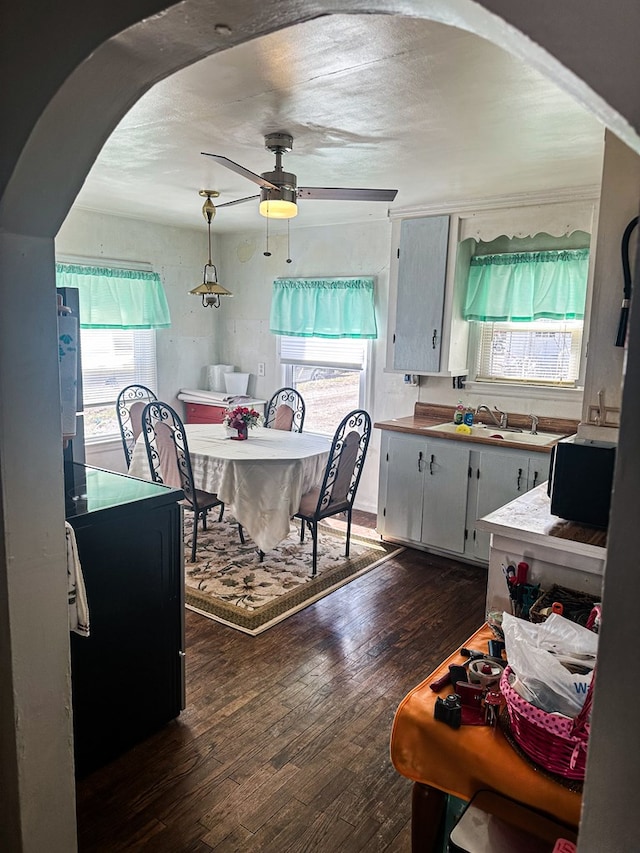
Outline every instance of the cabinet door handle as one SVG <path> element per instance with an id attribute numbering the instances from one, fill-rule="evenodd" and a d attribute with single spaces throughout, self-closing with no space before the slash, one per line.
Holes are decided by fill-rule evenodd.
<path id="1" fill-rule="evenodd" d="M 434 471 L 433 472 L 433 467 L 435 459 L 434 454 L 431 454 L 430 460 L 429 471 L 430 475 L 433 475 Z"/>
<path id="2" fill-rule="evenodd" d="M 517 490 L 520 491 L 521 487 L 521 483 L 523 471 L 522 467 L 518 469 L 517 486 Z"/>
<path id="3" fill-rule="evenodd" d="M 419 451 L 418 458 L 418 471 L 422 473 L 422 465 L 423 453 Z"/>
<path id="4" fill-rule="evenodd" d="M 432 349 L 436 350 L 437 338 L 437 329 L 433 329 L 432 342 Z"/>
<path id="5" fill-rule="evenodd" d="M 533 485 L 532 488 L 535 488 L 536 484 L 537 486 L 538 474 L 539 473 L 538 471 L 534 471 L 533 481 Z"/>

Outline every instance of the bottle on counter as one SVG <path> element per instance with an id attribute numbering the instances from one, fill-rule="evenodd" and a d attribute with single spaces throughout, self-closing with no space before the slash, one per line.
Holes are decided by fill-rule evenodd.
<path id="1" fill-rule="evenodd" d="M 458 425 L 463 424 L 464 420 L 465 408 L 462 402 L 463 401 L 459 401 L 454 412 L 453 424 Z"/>
<path id="2" fill-rule="evenodd" d="M 470 427 L 473 425 L 474 419 L 474 413 L 472 407 L 467 407 L 464 413 L 463 418 L 463 423 Z"/>

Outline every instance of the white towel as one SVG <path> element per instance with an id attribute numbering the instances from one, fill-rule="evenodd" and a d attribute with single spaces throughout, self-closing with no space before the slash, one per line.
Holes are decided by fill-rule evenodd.
<path id="1" fill-rule="evenodd" d="M 67 562 L 69 630 L 88 638 L 90 631 L 88 605 L 81 566 L 78 554 L 75 532 L 69 522 L 65 521 Z"/>

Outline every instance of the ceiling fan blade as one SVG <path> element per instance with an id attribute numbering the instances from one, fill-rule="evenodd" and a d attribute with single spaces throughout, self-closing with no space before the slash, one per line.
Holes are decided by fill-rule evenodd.
<path id="1" fill-rule="evenodd" d="M 297 191 L 298 198 L 306 198 L 316 200 L 350 200 L 373 201 L 381 201 L 390 202 L 394 200 L 399 190 L 381 189 L 349 188 L 299 187 Z"/>
<path id="2" fill-rule="evenodd" d="M 276 185 L 266 180 L 260 175 L 254 173 L 242 166 L 221 155 L 212 154 L 205 152 L 200 152 L 205 156 L 210 157 L 223 166 L 265 188 L 275 189 L 279 189 Z"/>
<path id="3" fill-rule="evenodd" d="M 235 205 L 260 198 L 260 195 L 255 195 L 246 197 L 228 202 L 221 204 L 215 204 L 216 210 L 222 207 Z"/>

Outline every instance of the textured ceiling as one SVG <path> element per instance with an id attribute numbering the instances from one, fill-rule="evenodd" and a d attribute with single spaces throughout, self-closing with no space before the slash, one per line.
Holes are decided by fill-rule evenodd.
<path id="1" fill-rule="evenodd" d="M 540 74 L 481 38 L 443 25 L 401 17 L 342 15 L 315 20 L 214 55 L 158 83 L 133 107 L 107 141 L 75 202 L 79 207 L 188 227 L 202 227 L 200 188 L 218 189 L 221 203 L 255 194 L 257 186 L 200 154 L 201 150 L 223 155 L 257 173 L 272 170 L 275 156 L 264 148 L 263 134 L 282 130 L 294 135 L 293 151 L 284 157 L 284 169 L 295 173 L 301 186 L 398 188 L 391 210 L 441 202 L 600 184 L 604 129 L 592 116 Z M 387 218 L 387 204 L 301 200 L 293 227 Z M 213 225 L 216 231 L 237 231 L 264 227 L 257 200 L 218 211 Z"/>

